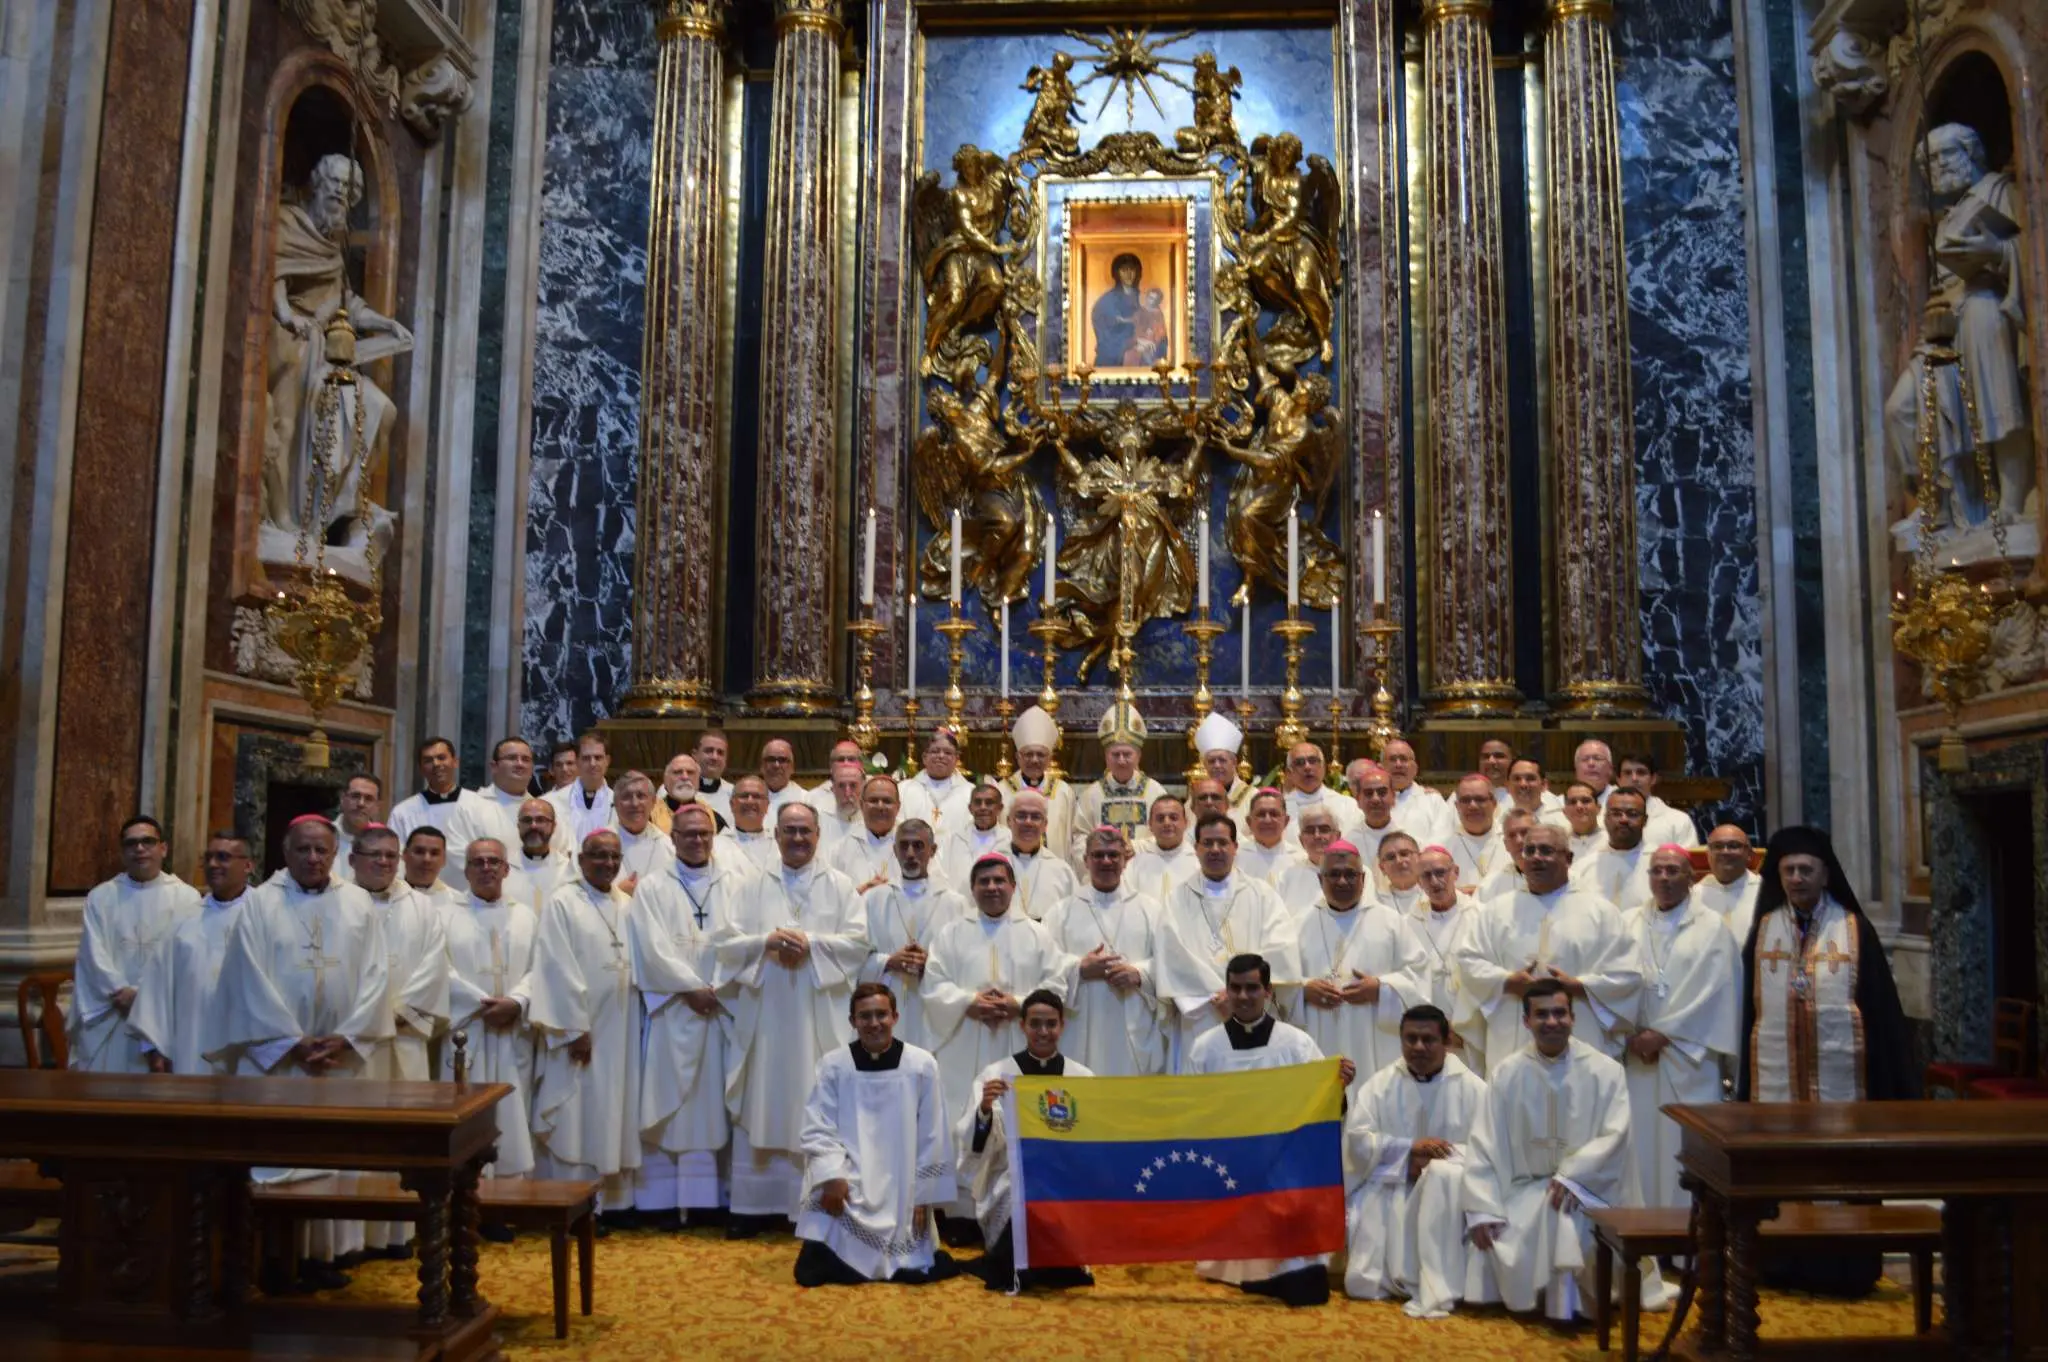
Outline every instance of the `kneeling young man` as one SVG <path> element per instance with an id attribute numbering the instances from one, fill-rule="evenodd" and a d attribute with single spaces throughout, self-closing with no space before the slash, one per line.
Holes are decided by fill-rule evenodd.
<path id="1" fill-rule="evenodd" d="M 1066 1013 L 1059 995 L 1050 989 L 1038 989 L 1025 998 L 1021 1006 L 1025 1049 L 985 1067 L 976 1079 L 971 1099 L 956 1128 L 960 1176 L 973 1202 L 987 1252 L 963 1269 L 982 1278 L 988 1290 L 1006 1291 L 1011 1288 L 1093 1286 L 1093 1275 L 1083 1267 L 1049 1267 L 1016 1272 L 1011 1224 L 1011 1178 L 1003 1115 L 997 1104 L 1009 1095 L 1013 1080 L 1022 1075 L 1094 1077 L 1092 1070 L 1060 1053 Z"/>
<path id="2" fill-rule="evenodd" d="M 1199 1035 L 1189 1047 L 1184 1071 L 1193 1075 L 1277 1068 L 1319 1061 L 1326 1057 L 1307 1032 L 1279 1020 L 1271 1011 L 1273 996 L 1269 963 L 1260 955 L 1240 953 L 1225 965 L 1225 987 L 1229 1012 L 1223 1025 Z M 1260 1259 L 1197 1262 L 1197 1274 L 1213 1280 L 1239 1285 L 1244 1291 L 1275 1297 L 1291 1307 L 1326 1304 L 1329 1295 L 1326 1255 L 1278 1260 Z M 1350 1059 L 1340 1059 L 1340 1075 L 1347 1088 L 1357 1073 Z"/>
<path id="3" fill-rule="evenodd" d="M 858 1038 L 848 1047 L 830 1051 L 818 1061 L 799 1140 L 806 1164 L 796 1235 L 803 1243 L 794 1271 L 798 1286 L 853 1285 L 881 1281 L 918 1285 L 958 1275 L 951 1256 L 935 1248 L 932 1211 L 955 1196 L 954 1161 L 941 1098 L 937 1064 L 930 1052 L 894 1039 L 897 1011 L 894 993 L 881 983 L 861 983 L 853 991 L 850 1014 Z"/>
<path id="4" fill-rule="evenodd" d="M 1354 1095 L 1344 1126 L 1352 1177 L 1347 1208 L 1349 1259 L 1344 1283 L 1347 1294 L 1360 1299 L 1407 1296 L 1406 1313 L 1414 1318 L 1441 1318 L 1461 1299 L 1480 1298 L 1484 1289 L 1484 1262 L 1465 1250 L 1462 1196 L 1470 1128 L 1486 1095 L 1486 1083 L 1448 1049 L 1451 1030 L 1447 1015 L 1433 1004 L 1420 1004 L 1403 1013 L 1399 1029 L 1402 1056 L 1365 1081 Z"/>

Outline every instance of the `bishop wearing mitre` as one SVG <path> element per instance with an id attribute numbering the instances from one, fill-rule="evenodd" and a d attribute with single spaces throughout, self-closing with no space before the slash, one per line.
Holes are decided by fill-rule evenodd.
<path id="1" fill-rule="evenodd" d="M 1168 1033 L 1162 1025 L 1153 971 L 1159 936 L 1160 904 L 1125 881 L 1127 845 L 1119 831 L 1104 825 L 1086 838 L 1086 885 L 1047 912 L 1042 924 L 1066 963 L 1064 1045 L 1094 1075 L 1129 1076 L 1164 1073 L 1169 1057 Z"/>
<path id="2" fill-rule="evenodd" d="M 1031 790 L 1046 798 L 1048 811 L 1046 844 L 1062 855 L 1067 854 L 1074 841 L 1076 793 L 1071 783 L 1052 772 L 1052 759 L 1061 737 L 1057 723 L 1041 706 L 1033 705 L 1020 714 L 1010 732 L 1019 768 L 1000 785 L 1006 808 L 1019 794 Z"/>
<path id="3" fill-rule="evenodd" d="M 1354 844 L 1338 839 L 1325 849 L 1321 874 L 1322 894 L 1298 920 L 1301 989 L 1291 1000 L 1285 1015 L 1314 1039 L 1324 1054 L 1350 1057 L 1356 1067 L 1355 1082 L 1375 1074 L 1399 1053 L 1399 1020 L 1408 1007 L 1426 1000 L 1424 949 L 1392 909 L 1364 897 L 1365 873 L 1362 858 Z"/>
<path id="4" fill-rule="evenodd" d="M 1102 778 L 1081 790 L 1076 800 L 1069 846 L 1062 848 L 1072 864 L 1079 865 L 1085 856 L 1084 838 L 1096 827 L 1107 824 L 1117 828 L 1134 841 L 1146 826 L 1151 801 L 1166 793 L 1165 787 L 1140 770 L 1141 751 L 1147 735 L 1146 723 L 1135 707 L 1121 696 L 1108 707 L 1098 724 L 1098 737 L 1103 749 L 1105 772 Z"/>

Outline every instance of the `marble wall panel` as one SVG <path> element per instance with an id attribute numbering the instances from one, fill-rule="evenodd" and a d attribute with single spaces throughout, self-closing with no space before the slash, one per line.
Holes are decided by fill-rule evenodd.
<path id="1" fill-rule="evenodd" d="M 522 730 L 538 742 L 572 734 L 608 712 L 628 682 L 647 196 L 654 90 L 653 6 L 596 0 L 556 0 L 540 237 L 532 439 L 526 528 Z"/>
<path id="2" fill-rule="evenodd" d="M 1726 777 L 1733 788 L 1725 803 L 1698 810 L 1702 827 L 1729 818 L 1754 828 L 1762 814 L 1762 619 L 1756 546 L 1755 463 L 1744 203 L 1734 45 L 1729 8 L 1719 0 L 1662 0 L 1619 7 L 1616 40 L 1637 431 L 1639 555 L 1646 685 L 1660 710 L 1685 725 L 1689 768 Z"/>

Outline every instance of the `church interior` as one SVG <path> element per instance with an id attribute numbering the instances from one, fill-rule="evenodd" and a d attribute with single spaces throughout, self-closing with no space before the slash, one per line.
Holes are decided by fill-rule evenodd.
<path id="1" fill-rule="evenodd" d="M 1819 829 L 1904 1014 L 1894 1060 L 1939 1107 L 1917 1152 L 1973 1150 L 1985 1183 L 1923 1186 L 1906 1152 L 1859 1184 L 1795 1149 L 1785 1187 L 1714 1196 L 1916 1205 L 1940 1223 L 1931 1334 L 1916 1313 L 1928 1264 L 1895 1243 L 1875 1292 L 1849 1302 L 1757 1282 L 1758 1215 L 1715 1202 L 1664 1257 L 1709 1353 L 1866 1336 L 1938 1356 L 2047 1356 L 2040 1138 L 2016 1109 L 2048 1094 L 2048 506 L 2048 6 L 2019 0 L 36 0 L 6 6 L 0 53 L 0 484 L 0 997 L 19 998 L 19 1025 L 0 1032 L 0 1317 L 34 1317 L 56 1351 L 101 1288 L 145 1352 L 152 1323 L 227 1312 L 211 1249 L 175 1284 L 139 1265 L 165 1243 L 235 1235 L 235 1212 L 137 1194 L 138 1164 L 104 1150 L 92 1208 L 27 1132 L 67 1027 L 77 1072 L 91 895 L 123 869 L 138 815 L 162 836 L 163 870 L 204 892 L 217 834 L 243 840 L 259 894 L 310 815 L 348 845 L 417 790 L 492 792 L 507 741 L 526 746 L 540 796 L 553 758 L 594 734 L 612 780 L 643 771 L 659 806 L 673 759 L 722 734 L 730 779 L 782 762 L 829 823 L 838 749 L 909 787 L 944 740 L 966 779 L 1102 785 L 1094 817 L 1143 851 L 1152 793 L 1118 806 L 1117 739 L 1179 804 L 1209 772 L 1205 720 L 1228 719 L 1232 816 L 1312 743 L 1334 792 L 1358 762 L 1452 811 L 1474 771 L 1509 811 L 1508 755 L 1536 765 L 1541 810 L 1562 809 L 1590 744 L 1625 766 L 1703 884 L 1724 827 L 1761 861 L 1779 829 Z M 1327 1311 L 1288 1311 L 1170 1264 L 1102 1269 L 1096 1294 L 1002 1295 L 954 1284 L 845 1297 L 789 1284 L 793 1240 L 616 1227 L 594 1243 L 596 1297 L 557 1330 L 567 1239 L 476 1243 L 476 1204 L 394 1155 L 374 1168 L 438 1190 L 414 1261 L 364 1263 L 323 1305 L 407 1307 L 453 1262 L 428 1356 L 767 1354 L 956 1356 L 1006 1346 L 1184 1356 L 1375 1339 L 1415 1357 L 1594 1357 L 1609 1344 L 1484 1305 L 1433 1321 L 1335 1290 Z M 157 1138 L 144 1078 L 119 1091 L 138 1149 Z M 1655 1347 L 1672 1315 L 1631 1309 L 1620 1347 Z M 1729 955 L 1755 979 L 1771 940 L 1763 923 Z M 347 803 L 362 776 L 379 792 L 368 824 Z"/>

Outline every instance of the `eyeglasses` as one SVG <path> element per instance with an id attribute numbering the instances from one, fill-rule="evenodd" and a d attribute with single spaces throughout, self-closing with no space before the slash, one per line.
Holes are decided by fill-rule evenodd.
<path id="1" fill-rule="evenodd" d="M 142 836 L 144 837 L 123 838 L 120 845 L 123 850 L 134 850 L 147 849 L 162 845 L 162 839 L 152 836 Z"/>

